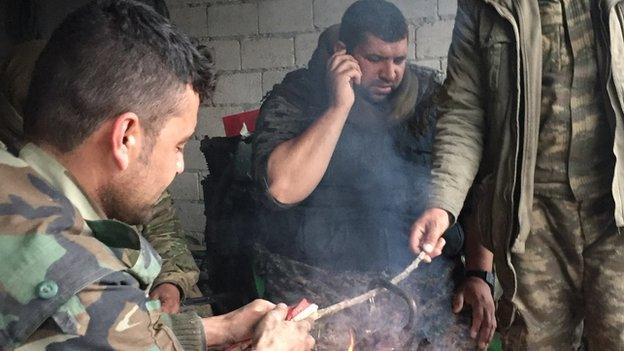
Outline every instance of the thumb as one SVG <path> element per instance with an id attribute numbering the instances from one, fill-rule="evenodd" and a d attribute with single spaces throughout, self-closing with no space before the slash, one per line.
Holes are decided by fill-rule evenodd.
<path id="1" fill-rule="evenodd" d="M 278 320 L 285 320 L 288 312 L 288 307 L 287 305 L 283 303 L 279 303 L 270 313 L 275 316 Z"/>
<path id="2" fill-rule="evenodd" d="M 460 313 L 463 308 L 464 302 L 464 298 L 463 291 L 459 291 L 453 296 L 452 309 L 453 313 Z"/>

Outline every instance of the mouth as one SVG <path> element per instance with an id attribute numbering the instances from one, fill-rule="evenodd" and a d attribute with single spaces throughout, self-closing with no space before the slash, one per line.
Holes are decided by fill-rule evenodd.
<path id="1" fill-rule="evenodd" d="M 390 85 L 383 85 L 379 86 L 374 86 L 372 90 L 377 95 L 387 95 L 391 93 L 393 87 Z"/>

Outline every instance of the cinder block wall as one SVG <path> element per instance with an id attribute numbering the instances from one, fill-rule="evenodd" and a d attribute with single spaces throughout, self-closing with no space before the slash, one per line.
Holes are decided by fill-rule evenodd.
<path id="1" fill-rule="evenodd" d="M 189 241 L 193 249 L 199 249 L 204 245 L 203 234 L 205 219 L 203 213 L 203 199 L 200 181 L 208 172 L 202 155 L 199 149 L 200 140 L 205 136 L 222 136 L 225 132 L 220 118 L 226 115 L 257 108 L 264 94 L 288 72 L 306 65 L 315 47 L 320 32 L 332 24 L 338 23 L 344 11 L 355 0 L 167 0 L 173 22 L 198 41 L 212 49 L 220 76 L 213 106 L 201 107 L 196 135 L 186 148 L 186 172 L 178 176 L 170 187 L 183 224 L 189 236 Z M 450 43 L 456 8 L 456 0 L 391 0 L 402 10 L 410 25 L 410 44 L 409 57 L 410 61 L 445 71 L 447 50 Z"/>

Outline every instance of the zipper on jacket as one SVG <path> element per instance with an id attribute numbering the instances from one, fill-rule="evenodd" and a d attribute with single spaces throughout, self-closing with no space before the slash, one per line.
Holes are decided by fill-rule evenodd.
<path id="1" fill-rule="evenodd" d="M 605 22 L 604 14 L 606 14 L 609 19 L 611 15 L 611 8 L 605 11 L 603 1 L 599 1 L 598 4 L 600 21 L 602 33 L 603 45 L 605 45 L 606 59 L 606 73 L 607 83 L 606 85 L 608 98 L 611 100 L 611 104 L 613 107 L 613 102 L 616 102 L 619 109 L 612 107 L 616 119 L 619 118 L 621 120 L 624 115 L 621 104 L 617 87 L 618 82 L 616 77 L 612 73 L 612 58 L 610 42 L 611 36 L 608 25 Z M 619 199 L 619 205 L 620 216 L 624 219 L 624 205 L 621 200 L 619 188 L 618 193 L 614 195 L 612 189 L 612 195 L 615 201 L 616 195 Z M 615 148 L 615 133 L 618 133 L 616 128 L 614 135 L 614 144 L 613 151 L 616 158 L 616 165 L 619 163 L 624 162 L 619 156 L 618 158 Z M 616 12 L 615 16 L 622 12 L 617 9 L 618 4 L 613 5 L 613 8 Z M 614 169 L 614 182 L 616 175 L 616 169 Z M 618 180 L 617 183 L 618 189 L 621 185 Z M 618 228 L 618 232 L 622 232 L 619 226 Z M 622 20 L 622 16 L 620 15 L 620 23 Z M 617 129 L 617 120 L 615 123 Z M 622 31 L 624 35 L 624 27 Z"/>
<path id="2" fill-rule="evenodd" d="M 516 215 L 514 210 L 515 206 L 515 191 L 517 184 L 518 169 L 520 142 L 520 121 L 519 116 L 520 112 L 521 80 L 520 69 L 521 71 L 520 57 L 521 57 L 519 29 L 513 15 L 509 10 L 490 0 L 486 0 L 486 3 L 493 7 L 498 14 L 509 22 L 513 29 L 516 41 L 516 85 L 516 109 L 515 113 L 516 131 L 516 145 L 514 159 L 514 168 L 510 199 L 511 207 L 509 222 L 509 231 L 507 236 L 507 240 L 505 244 L 506 250 L 510 250 L 511 238 L 512 238 L 515 225 L 515 219 Z M 506 259 L 508 267 L 512 272 L 514 277 L 514 284 L 513 293 L 510 299 L 512 300 L 515 296 L 517 288 L 516 273 L 511 261 L 511 255 L 507 254 Z"/>

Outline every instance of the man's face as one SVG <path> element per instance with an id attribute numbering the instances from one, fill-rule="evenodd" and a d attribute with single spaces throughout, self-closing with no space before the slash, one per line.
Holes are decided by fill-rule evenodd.
<path id="1" fill-rule="evenodd" d="M 393 43 L 386 42 L 379 38 L 367 33 L 365 41 L 361 43 L 353 49 L 352 56 L 358 61 L 362 74 L 361 83 L 358 87 L 360 92 L 364 93 L 365 97 L 369 100 L 376 103 L 381 102 L 387 98 L 398 86 L 402 81 L 406 66 L 406 60 L 408 48 L 407 43 L 407 37 L 401 40 Z"/>
<path id="2" fill-rule="evenodd" d="M 152 149 L 143 154 L 127 169 L 125 173 L 109 190 L 110 203 L 107 205 L 112 213 L 106 213 L 110 216 L 131 224 L 138 224 L 145 223 L 152 215 L 152 208 L 160 196 L 173 180 L 175 176 L 184 171 L 184 160 L 183 153 L 185 144 L 193 135 L 197 121 L 199 97 L 189 85 L 181 96 L 177 110 L 165 123 L 159 134 L 146 142 L 153 142 Z"/>

